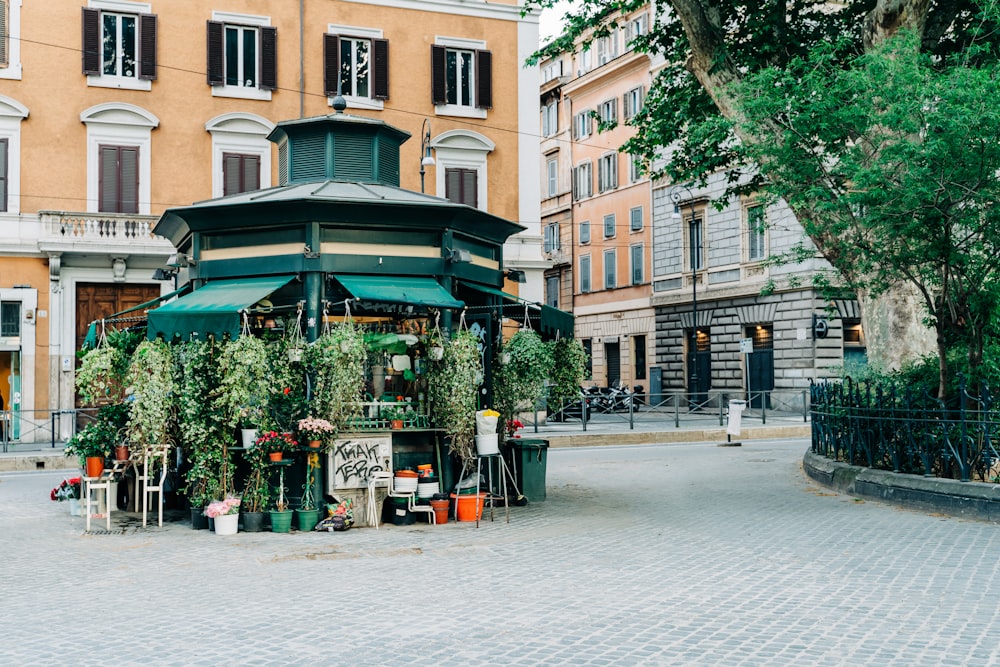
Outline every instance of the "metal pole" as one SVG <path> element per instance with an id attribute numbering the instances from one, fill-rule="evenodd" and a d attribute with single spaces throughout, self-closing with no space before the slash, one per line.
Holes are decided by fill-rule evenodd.
<path id="1" fill-rule="evenodd" d="M 698 382 L 697 367 L 698 363 L 697 332 L 698 323 L 697 314 L 697 282 L 698 256 L 700 245 L 695 233 L 695 209 L 692 202 L 691 209 L 691 217 L 689 223 L 689 232 L 691 249 L 692 289 L 692 353 L 691 358 L 692 362 L 690 378 L 690 390 L 692 394 L 692 402 L 697 408 L 698 400 L 697 396 Z"/>

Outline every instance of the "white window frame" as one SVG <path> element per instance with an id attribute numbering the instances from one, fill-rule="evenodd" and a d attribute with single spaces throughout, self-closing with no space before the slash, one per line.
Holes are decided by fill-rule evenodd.
<path id="1" fill-rule="evenodd" d="M 554 79 L 561 77 L 563 74 L 563 62 L 561 58 L 550 62 L 543 66 L 541 70 L 541 83 L 545 83 Z"/>
<path id="2" fill-rule="evenodd" d="M 579 271 L 580 276 L 579 285 L 580 293 L 585 294 L 593 292 L 591 255 L 587 254 L 579 256 Z M 586 270 L 583 269 L 586 264 Z"/>
<path id="3" fill-rule="evenodd" d="M 543 137 L 548 137 L 552 136 L 558 132 L 558 101 L 554 99 L 542 107 L 541 129 Z"/>
<path id="4" fill-rule="evenodd" d="M 561 282 L 560 275 L 545 276 L 545 304 L 551 307 L 558 308 L 560 299 Z M 555 283 L 555 290 L 551 290 L 553 282 Z"/>
<path id="5" fill-rule="evenodd" d="M 7 48 L 8 64 L 4 67 L 0 67 L 0 79 L 7 79 L 20 80 L 22 76 L 21 51 L 21 28 L 20 24 L 22 0 L 8 0 L 8 14 L 7 18 L 8 34 L 6 48 Z"/>
<path id="6" fill-rule="evenodd" d="M 617 289 L 617 248 L 612 248 L 603 250 L 604 276 L 604 289 Z"/>
<path id="7" fill-rule="evenodd" d="M 119 103 L 106 103 L 89 108 L 80 114 L 80 119 L 87 127 L 87 213 L 99 213 L 100 145 L 138 146 L 139 151 L 139 174 L 138 215 L 149 215 L 151 211 L 151 133 L 159 124 L 159 119 L 151 113 L 135 105 Z"/>
<path id="8" fill-rule="evenodd" d="M 640 205 L 640 206 L 630 208 L 629 219 L 630 227 L 629 225 L 630 232 L 639 232 L 643 230 L 644 226 L 644 207 Z M 635 224 L 638 217 L 638 226 Z"/>
<path id="9" fill-rule="evenodd" d="M 22 121 L 30 115 L 28 108 L 11 98 L 0 95 L 0 138 L 7 139 L 7 212 L 0 212 L 0 217 L 7 215 L 16 215 L 20 213 L 20 183 L 21 143 L 20 139 Z"/>
<path id="10" fill-rule="evenodd" d="M 627 91 L 623 100 L 623 116 L 626 121 L 635 116 L 641 110 L 644 99 L 644 86 L 638 86 Z"/>
<path id="11" fill-rule="evenodd" d="M 435 114 L 459 117 L 483 119 L 487 118 L 487 109 L 476 107 L 476 51 L 487 50 L 487 41 L 443 36 L 436 36 L 434 45 L 445 47 L 446 70 L 448 53 L 455 51 L 470 51 L 473 57 L 470 80 L 470 105 L 454 104 L 435 105 Z"/>
<path id="12" fill-rule="evenodd" d="M 205 124 L 205 129 L 210 133 L 212 140 L 212 198 L 222 197 L 224 192 L 223 167 L 223 154 L 230 153 L 258 156 L 260 160 L 260 189 L 271 187 L 271 158 L 272 144 L 266 138 L 275 127 L 274 123 L 258 115 L 240 112 L 235 112 L 215 117 Z"/>
<path id="13" fill-rule="evenodd" d="M 616 58 L 619 54 L 618 44 L 619 31 L 613 28 L 607 36 L 601 37 L 596 40 L 596 53 L 597 51 L 596 64 L 598 67 L 608 63 Z"/>
<path id="14" fill-rule="evenodd" d="M 268 101 L 272 100 L 272 91 L 260 89 L 261 76 L 260 65 L 261 41 L 261 27 L 271 27 L 271 17 L 229 12 L 213 11 L 211 21 L 223 23 L 223 61 L 225 61 L 225 32 L 227 28 L 257 28 L 257 46 L 258 60 L 257 85 L 253 87 L 237 86 L 232 86 L 225 84 L 225 77 L 223 77 L 223 84 L 211 86 L 211 95 L 215 97 Z"/>
<path id="15" fill-rule="evenodd" d="M 746 262 L 760 262 L 767 258 L 768 254 L 767 239 L 767 211 L 765 205 L 755 202 L 750 202 L 744 208 L 744 228 L 746 232 Z M 756 233 L 751 227 L 751 211 L 760 209 L 762 220 L 762 228 Z M 753 250 L 755 245 L 754 241 L 755 235 L 758 240 L 760 253 L 759 255 L 754 255 Z"/>
<path id="16" fill-rule="evenodd" d="M 640 164 L 640 160 L 634 156 L 626 154 L 628 159 L 629 167 L 629 183 L 633 184 L 642 181 L 645 177 L 639 172 Z"/>
<path id="17" fill-rule="evenodd" d="M 560 250 L 559 227 L 559 223 L 547 223 L 544 228 L 543 237 L 543 250 L 547 253 L 551 253 Z"/>
<path id="18" fill-rule="evenodd" d="M 630 245 L 629 257 L 630 261 L 630 281 L 631 285 L 640 285 L 645 282 L 644 243 Z M 636 261 L 636 254 L 637 250 L 639 255 L 637 263 Z M 637 278 L 637 270 L 638 272 L 638 281 Z"/>
<path id="19" fill-rule="evenodd" d="M 625 49 L 629 51 L 634 49 L 633 41 L 637 37 L 648 33 L 648 22 L 649 18 L 646 12 L 632 18 L 627 24 L 625 28 Z"/>
<path id="20" fill-rule="evenodd" d="M 574 187 L 575 199 L 580 200 L 585 199 L 593 196 L 593 170 L 591 161 L 587 161 L 577 165 L 574 169 Z"/>
<path id="21" fill-rule="evenodd" d="M 334 34 L 341 38 L 345 38 L 360 41 L 368 41 L 372 58 L 374 53 L 371 40 L 384 38 L 382 29 L 334 24 L 329 24 L 326 31 L 330 34 Z M 380 99 L 375 99 L 371 97 L 361 97 L 353 95 L 341 94 L 346 101 L 349 108 L 384 110 L 384 101 Z M 372 59 L 369 67 L 369 91 L 372 92 L 371 74 L 374 63 Z M 327 105 L 332 106 L 334 97 L 328 97 Z"/>
<path id="22" fill-rule="evenodd" d="M 607 191 L 616 189 L 618 186 L 618 177 L 617 173 L 618 159 L 618 152 L 611 152 L 603 155 L 599 158 L 598 167 L 598 192 L 602 193 Z"/>
<path id="23" fill-rule="evenodd" d="M 589 219 L 579 222 L 579 241 L 580 245 L 589 245 L 591 242 L 591 228 Z"/>
<path id="24" fill-rule="evenodd" d="M 591 135 L 592 129 L 592 123 L 593 119 L 589 110 L 585 110 L 574 115 L 573 134 L 573 138 L 576 140 L 586 139 Z"/>
<path id="25" fill-rule="evenodd" d="M 603 216 L 603 234 L 605 239 L 615 238 L 616 234 L 616 213 L 611 213 Z"/>
<path id="26" fill-rule="evenodd" d="M 600 103 L 598 107 L 598 116 L 601 122 L 605 124 L 617 122 L 617 98 L 613 97 Z"/>
<path id="27" fill-rule="evenodd" d="M 558 158 L 552 158 L 547 160 L 546 165 L 547 191 L 547 196 L 552 197 L 558 195 L 558 169 L 559 163 Z"/>
<path id="28" fill-rule="evenodd" d="M 152 7 L 150 3 L 130 2 L 123 0 L 88 0 L 88 8 L 100 10 L 102 14 L 100 24 L 101 36 L 103 40 L 103 13 L 109 13 L 119 15 L 125 14 L 134 16 L 136 20 L 136 34 L 137 44 L 136 63 L 137 69 L 140 56 L 139 49 L 139 14 L 152 14 Z M 148 91 L 152 90 L 152 81 L 148 79 L 139 79 L 137 70 L 135 77 L 116 76 L 103 74 L 97 75 L 87 75 L 87 85 L 91 87 L 111 88 L 129 90 Z"/>
<path id="29" fill-rule="evenodd" d="M 584 47 L 582 51 L 577 54 L 577 61 L 578 65 L 577 72 L 577 76 L 581 76 L 589 72 L 592 68 L 592 56 L 590 46 Z"/>
<path id="30" fill-rule="evenodd" d="M 476 170 L 477 174 L 477 201 L 479 210 L 488 210 L 488 154 L 494 150 L 496 146 L 490 139 L 480 133 L 469 130 L 450 130 L 432 138 L 430 145 L 434 151 L 436 160 L 435 177 L 435 194 L 443 198 L 446 191 L 446 173 L 448 169 L 457 168 Z"/>

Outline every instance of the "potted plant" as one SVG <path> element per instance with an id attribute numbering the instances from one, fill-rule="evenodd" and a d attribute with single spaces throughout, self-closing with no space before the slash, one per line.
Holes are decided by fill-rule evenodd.
<path id="1" fill-rule="evenodd" d="M 388 423 L 390 428 L 394 430 L 400 430 L 404 428 L 404 419 L 405 413 L 403 407 L 391 405 L 381 407 L 379 413 L 380 419 Z"/>
<path id="2" fill-rule="evenodd" d="M 315 474 L 319 467 L 319 454 L 310 452 L 307 456 L 307 461 L 305 481 L 302 488 L 303 492 L 299 507 L 296 511 L 298 527 L 300 531 L 312 531 L 319 519 L 319 513 L 314 492 L 314 486 L 316 482 Z"/>
<path id="3" fill-rule="evenodd" d="M 580 388 L 586 376 L 587 360 L 588 354 L 580 341 L 573 338 L 561 338 L 552 343 L 554 363 L 549 385 L 548 401 L 558 409 L 580 399 Z M 586 408 L 581 404 L 581 411 Z"/>
<path id="4" fill-rule="evenodd" d="M 260 532 L 263 528 L 263 523 L 266 509 L 270 500 L 271 492 L 267 479 L 268 467 L 268 455 L 262 448 L 256 447 L 247 452 L 246 457 L 249 467 L 242 494 L 241 512 L 243 520 L 243 531 L 248 532 Z"/>
<path id="5" fill-rule="evenodd" d="M 446 347 L 441 362 L 432 362 L 428 380 L 432 419 L 437 427 L 443 430 L 451 453 L 464 463 L 474 459 L 473 437 L 475 430 L 475 415 L 478 399 L 478 388 L 482 378 L 482 363 L 479 348 L 479 339 L 469 331 L 464 330 L 456 333 Z"/>
<path id="6" fill-rule="evenodd" d="M 102 473 L 113 442 L 114 434 L 109 435 L 100 422 L 96 421 L 89 424 L 75 434 L 68 440 L 64 449 L 64 456 L 77 456 L 80 466 L 84 470 L 87 477 L 99 477 Z"/>
<path id="7" fill-rule="evenodd" d="M 130 441 L 141 448 L 150 445 L 166 443 L 174 419 L 176 391 L 173 353 L 169 345 L 160 339 L 152 341 L 144 341 L 138 346 L 133 355 L 126 375 L 129 415 L 126 431 Z"/>
<path id="8" fill-rule="evenodd" d="M 292 451 L 298 446 L 298 442 L 292 437 L 291 433 L 285 432 L 271 431 L 262 432 L 255 441 L 255 445 L 263 453 L 267 454 L 270 461 L 276 462 L 282 460 L 286 452 Z"/>
<path id="9" fill-rule="evenodd" d="M 553 370 L 554 361 L 552 349 L 537 333 L 530 329 L 520 329 L 503 345 L 501 353 L 494 365 L 493 382 L 494 404 L 503 417 L 503 422 L 505 426 L 514 420 L 521 408 L 532 407 L 545 390 L 545 384 Z M 505 436 L 509 437 L 512 433 L 506 432 Z"/>
<path id="10" fill-rule="evenodd" d="M 312 400 L 312 413 L 322 415 L 332 426 L 335 433 L 342 432 L 350 423 L 361 415 L 361 402 L 365 386 L 365 367 L 366 351 L 362 331 L 349 320 L 331 328 L 310 345 L 307 351 L 306 362 L 314 377 L 314 384 Z"/>
<path id="11" fill-rule="evenodd" d="M 222 494 L 220 481 L 224 452 L 220 446 L 231 433 L 217 420 L 213 404 L 213 396 L 221 381 L 218 359 L 221 347 L 212 340 L 204 341 L 195 340 L 178 345 L 176 351 L 175 381 L 178 392 L 177 400 L 178 442 L 184 453 L 184 488 L 191 510 L 192 528 L 203 529 L 208 526 L 203 510 L 206 503 Z"/>
<path id="12" fill-rule="evenodd" d="M 49 493 L 51 501 L 68 501 L 70 506 L 70 514 L 76 516 L 80 515 L 81 485 L 82 481 L 80 477 L 65 479 Z"/>
<path id="13" fill-rule="evenodd" d="M 215 521 L 215 533 L 218 535 L 232 535 L 238 533 L 238 523 L 241 500 L 240 496 L 228 495 L 221 500 L 214 500 L 207 505 L 204 511 L 205 515 Z"/>
<path id="14" fill-rule="evenodd" d="M 308 442 L 310 447 L 317 448 L 321 447 L 324 441 L 333 436 L 335 432 L 333 425 L 327 420 L 310 416 L 297 421 L 297 429 L 300 441 Z"/>

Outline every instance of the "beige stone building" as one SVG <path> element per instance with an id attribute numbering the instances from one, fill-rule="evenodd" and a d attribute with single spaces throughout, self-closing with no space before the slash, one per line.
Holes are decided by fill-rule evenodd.
<path id="1" fill-rule="evenodd" d="M 537 71 L 522 64 L 538 43 L 537 13 L 522 17 L 517 0 L 225 0 L 180 2 L 115 0 L 0 0 L 0 321 L 0 395 L 14 416 L 8 434 L 24 441 L 49 439 L 52 410 L 72 410 L 75 355 L 89 322 L 173 291 L 174 281 L 153 279 L 155 269 L 166 269 L 173 247 L 149 231 L 163 209 L 278 184 L 277 150 L 266 138 L 280 120 L 328 114 L 338 92 L 348 101 L 347 113 L 379 118 L 412 134 L 399 156 L 401 185 L 469 204 L 528 227 L 505 247 L 505 266 L 527 272 L 520 295 L 541 301 L 543 266 L 539 205 Z M 57 425 L 56 437 L 67 434 L 68 424 Z"/>

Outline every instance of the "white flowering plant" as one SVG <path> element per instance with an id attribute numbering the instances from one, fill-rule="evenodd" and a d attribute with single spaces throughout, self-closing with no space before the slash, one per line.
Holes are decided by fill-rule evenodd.
<path id="1" fill-rule="evenodd" d="M 300 435 L 300 440 L 323 440 L 333 435 L 336 431 L 335 427 L 327 420 L 310 416 L 297 421 L 297 429 Z"/>

